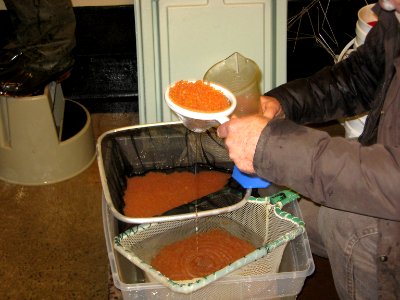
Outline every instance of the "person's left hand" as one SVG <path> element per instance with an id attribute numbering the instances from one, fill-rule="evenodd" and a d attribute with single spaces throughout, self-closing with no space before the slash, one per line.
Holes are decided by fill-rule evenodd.
<path id="1" fill-rule="evenodd" d="M 217 130 L 219 137 L 224 138 L 230 157 L 238 168 L 245 173 L 255 173 L 253 165 L 253 160 L 257 144 L 262 131 L 271 119 L 258 115 L 249 116 L 240 118 L 233 118 L 229 121 L 219 126 L 218 131 Z"/>
<path id="2" fill-rule="evenodd" d="M 260 98 L 260 100 L 261 114 L 265 117 L 270 119 L 279 118 L 285 118 L 285 114 L 279 101 L 279 100 L 273 97 L 262 95 Z"/>

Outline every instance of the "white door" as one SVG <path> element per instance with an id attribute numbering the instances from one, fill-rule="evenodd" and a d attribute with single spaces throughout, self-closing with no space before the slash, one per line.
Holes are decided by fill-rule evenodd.
<path id="1" fill-rule="evenodd" d="M 183 79 L 202 79 L 206 71 L 214 64 L 237 52 L 255 61 L 262 71 L 261 90 L 266 91 L 286 81 L 286 41 L 287 1 L 278 0 L 141 0 L 136 0 L 135 5 L 137 40 L 139 88 L 139 105 L 140 123 L 149 123 L 169 121 L 177 119 L 170 110 L 163 99 L 163 94 L 169 83 Z"/>

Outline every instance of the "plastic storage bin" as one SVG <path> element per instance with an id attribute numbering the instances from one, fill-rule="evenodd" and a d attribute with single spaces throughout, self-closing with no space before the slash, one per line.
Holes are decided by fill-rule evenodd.
<path id="1" fill-rule="evenodd" d="M 304 284 L 305 279 L 314 272 L 314 263 L 308 241 L 307 234 L 304 233 L 288 243 L 284 252 L 278 273 L 248 277 L 228 275 L 209 285 L 203 289 L 211 289 L 218 297 L 214 299 L 275 299 L 285 297 L 294 297 L 300 293 Z M 156 282 L 149 282 L 142 271 L 120 254 L 113 247 L 113 239 L 119 232 L 118 225 L 119 221 L 114 217 L 107 205 L 103 196 L 103 203 L 102 207 L 104 228 L 106 242 L 108 254 L 113 280 L 116 287 L 121 290 L 124 299 L 206 299 L 201 289 L 189 295 L 174 292 L 161 284 Z M 294 215 L 301 217 L 301 212 L 296 201 L 284 207 L 286 211 Z M 218 290 L 219 286 L 225 286 L 229 285 L 231 295 L 219 295 Z M 206 292 L 210 296 L 210 290 Z"/>
<path id="2" fill-rule="evenodd" d="M 294 297 L 299 294 L 304 284 L 305 278 L 314 272 L 314 264 L 306 232 L 288 243 L 283 254 L 278 273 L 271 273 L 254 276 L 248 276 L 228 275 L 189 295 L 175 292 L 157 282 L 152 282 L 147 278 L 142 270 L 138 268 L 115 250 L 113 241 L 118 234 L 126 230 L 126 226 L 130 225 L 117 217 L 114 206 L 103 193 L 102 209 L 105 237 L 110 265 L 115 286 L 122 291 L 124 299 L 211 299 L 210 297 L 217 299 L 273 299 L 285 297 Z M 119 138 L 119 146 L 122 140 L 127 139 L 122 144 L 130 147 L 129 139 L 134 135 L 146 139 L 150 129 L 152 134 L 152 138 L 157 138 L 157 133 L 165 134 L 164 126 L 184 126 L 177 123 L 166 123 L 156 126 L 157 132 L 148 127 L 155 125 L 127 127 L 122 130 L 113 131 L 104 134 L 111 137 L 105 145 L 98 144 L 98 148 L 103 146 L 102 157 L 108 160 L 113 160 L 113 156 L 118 152 L 114 150 L 118 143 L 112 143 L 112 137 Z M 301 213 L 297 201 L 285 206 L 285 211 L 301 218 Z M 107 176 L 111 181 L 106 180 L 107 174 L 101 174 L 103 184 L 112 185 L 112 176 Z M 177 145 L 176 140 L 182 134 L 181 130 L 176 130 L 175 142 L 170 145 Z M 222 285 L 230 294 L 220 294 Z M 160 154 L 155 156 L 160 162 L 164 157 Z M 165 147 L 163 156 L 169 153 Z M 99 164 L 105 164 L 105 160 L 99 160 Z M 226 160 L 219 158 L 219 164 Z M 264 196 L 261 189 L 259 195 Z M 143 154 L 140 147 L 138 152 Z M 133 159 L 131 154 L 128 159 Z M 150 153 L 151 156 L 158 153 Z M 106 170 L 110 168 L 102 168 Z"/>

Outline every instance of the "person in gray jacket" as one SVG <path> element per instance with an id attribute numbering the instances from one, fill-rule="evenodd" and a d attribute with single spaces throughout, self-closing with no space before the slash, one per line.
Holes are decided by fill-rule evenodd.
<path id="1" fill-rule="evenodd" d="M 231 158 L 239 169 L 248 173 L 254 173 L 278 185 L 291 188 L 305 197 L 300 202 L 312 250 L 316 254 L 329 258 L 337 292 L 341 299 L 400 299 L 400 0 L 381 0 L 373 9 L 380 21 L 370 30 L 364 43 L 346 59 L 332 66 L 328 66 L 310 77 L 291 81 L 270 91 L 260 98 L 263 114 L 232 119 L 218 128 L 218 135 L 224 139 Z M 311 128 L 305 124 L 329 121 L 343 117 L 354 116 L 368 111 L 367 122 L 358 141 L 339 137 L 331 137 L 326 132 Z"/>

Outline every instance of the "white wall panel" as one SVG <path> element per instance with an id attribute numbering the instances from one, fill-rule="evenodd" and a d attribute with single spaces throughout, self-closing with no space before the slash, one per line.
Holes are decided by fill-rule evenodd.
<path id="1" fill-rule="evenodd" d="M 240 53 L 256 62 L 262 71 L 261 91 L 266 91 L 286 81 L 286 35 L 287 1 L 276 0 L 135 0 L 138 55 L 139 87 L 139 101 L 140 123 L 147 123 L 168 121 L 176 119 L 163 100 L 163 93 L 169 83 L 182 79 L 201 79 L 205 73 L 212 65 L 236 52 Z"/>
<path id="2" fill-rule="evenodd" d="M 72 0 L 72 2 L 73 6 L 77 7 L 78 6 L 109 6 L 128 5 L 132 5 L 134 1 L 135 0 Z M 0 10 L 2 9 L 6 9 L 4 2 L 0 0 Z"/>

